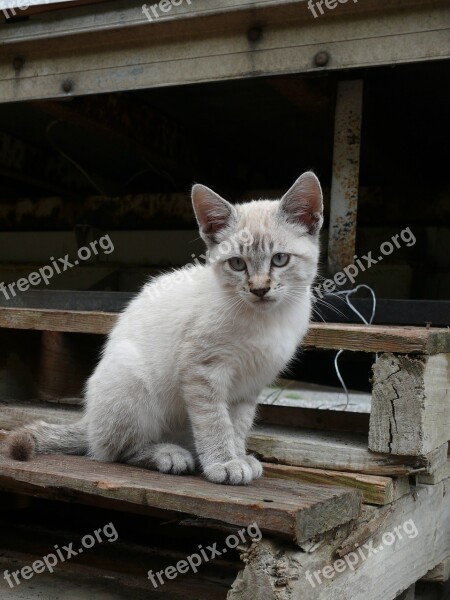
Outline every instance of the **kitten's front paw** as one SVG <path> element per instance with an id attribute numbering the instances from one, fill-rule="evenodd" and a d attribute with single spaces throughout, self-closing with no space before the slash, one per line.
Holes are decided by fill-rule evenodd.
<path id="1" fill-rule="evenodd" d="M 252 471 L 253 477 L 255 479 L 257 479 L 261 477 L 263 473 L 263 468 L 261 463 L 255 456 L 251 455 L 247 455 L 246 454 L 245 459 L 247 463 L 250 467 Z"/>
<path id="2" fill-rule="evenodd" d="M 241 485 L 248 485 L 253 479 L 252 469 L 246 459 L 242 458 L 238 458 L 224 463 L 214 463 L 203 468 L 205 476 L 209 481 L 220 484 Z"/>
<path id="3" fill-rule="evenodd" d="M 161 444 L 155 452 L 154 457 L 157 469 L 163 473 L 178 474 L 190 473 L 194 471 L 195 463 L 191 452 L 179 446 L 168 444 Z"/>

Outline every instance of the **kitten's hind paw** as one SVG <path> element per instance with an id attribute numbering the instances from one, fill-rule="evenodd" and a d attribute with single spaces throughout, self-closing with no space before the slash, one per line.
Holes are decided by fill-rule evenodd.
<path id="1" fill-rule="evenodd" d="M 158 471 L 165 473 L 176 474 L 178 475 L 193 472 L 195 467 L 194 459 L 190 451 L 174 444 L 160 444 L 155 447 L 153 457 Z"/>
<path id="2" fill-rule="evenodd" d="M 215 463 L 205 466 L 203 470 L 206 478 L 213 483 L 235 485 L 248 485 L 253 479 L 252 469 L 246 459 L 242 458 L 238 458 L 224 463 Z"/>
<path id="3" fill-rule="evenodd" d="M 253 478 L 256 479 L 260 478 L 263 474 L 263 468 L 261 463 L 255 456 L 251 455 L 246 455 L 245 460 L 252 470 Z"/>

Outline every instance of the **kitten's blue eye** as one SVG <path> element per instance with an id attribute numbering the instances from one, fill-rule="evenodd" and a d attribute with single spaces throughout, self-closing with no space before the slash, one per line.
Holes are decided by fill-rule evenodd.
<path id="1" fill-rule="evenodd" d="M 290 255 L 289 254 L 281 253 L 276 253 L 272 258 L 272 265 L 273 265 L 277 267 L 283 267 L 287 265 L 290 259 Z"/>
<path id="2" fill-rule="evenodd" d="M 238 257 L 234 257 L 228 260 L 229 264 L 233 270 L 238 271 L 244 271 L 246 268 L 246 264 L 244 260 L 242 258 Z"/>

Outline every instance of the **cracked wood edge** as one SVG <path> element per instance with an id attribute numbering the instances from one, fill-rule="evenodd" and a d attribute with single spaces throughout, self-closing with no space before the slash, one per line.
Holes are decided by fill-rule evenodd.
<path id="1" fill-rule="evenodd" d="M 369 436 L 369 447 L 372 451 L 400 455 L 415 456 L 428 453 L 450 440 L 450 354 L 439 354 L 432 356 L 403 356 L 388 353 L 381 355 L 373 368 L 373 386 Z"/>

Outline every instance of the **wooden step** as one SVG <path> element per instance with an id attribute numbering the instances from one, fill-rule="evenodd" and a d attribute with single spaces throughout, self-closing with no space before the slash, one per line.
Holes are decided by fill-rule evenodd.
<path id="1" fill-rule="evenodd" d="M 310 329 L 302 344 L 303 348 L 342 349 L 366 352 L 389 352 L 405 354 L 412 353 L 433 354 L 450 352 L 450 333 L 448 329 L 438 328 L 403 327 L 372 325 L 373 326 L 318 323 L 311 323 Z M 21 329 L 102 334 L 108 334 L 117 319 L 117 313 L 92 311 L 75 311 L 0 307 L 0 328 Z"/>
<path id="2" fill-rule="evenodd" d="M 382 476 L 376 476 L 303 467 L 293 467 L 266 463 L 265 472 L 268 477 L 276 477 L 284 479 L 329 485 L 336 485 L 358 489 L 363 492 L 363 502 L 382 505 L 388 504 L 410 490 L 407 476 L 393 478 Z M 39 402 L 19 402 L 9 403 L 0 401 L 0 430 L 12 430 L 32 421 L 41 419 L 54 424 L 72 423 L 78 419 L 80 414 L 80 408 L 76 406 L 54 404 Z M 300 410 L 300 420 L 306 409 L 295 409 L 288 407 L 276 407 L 264 405 L 260 408 L 275 409 L 281 409 L 280 421 L 284 421 L 284 416 L 291 415 L 291 421 L 289 429 L 294 432 L 297 437 L 301 438 L 303 430 L 294 429 L 298 424 L 295 413 Z M 279 414 L 279 411 L 268 410 L 264 416 L 269 419 Z M 333 446 L 329 454 L 328 462 L 332 462 L 334 455 Z M 304 417 L 304 421 L 309 424 L 312 419 Z M 344 416 L 353 416 L 344 412 Z M 287 415 L 283 415 L 286 408 Z M 323 411 L 309 411 L 314 413 Z M 324 411 L 331 413 L 335 411 Z"/>
<path id="3" fill-rule="evenodd" d="M 395 478 L 362 474 L 327 470 L 303 467 L 298 467 L 268 463 L 264 463 L 264 473 L 266 477 L 284 479 L 286 480 L 327 485 L 335 485 L 357 489 L 361 491 L 363 495 L 363 503 L 367 504 L 382 505 L 389 504 L 410 492 L 409 478 L 405 477 Z"/>
<path id="4" fill-rule="evenodd" d="M 244 487 L 224 486 L 213 484 L 198 476 L 172 476 L 119 464 L 102 463 L 83 457 L 55 455 L 37 456 L 31 462 L 22 463 L 6 458 L 4 445 L 0 450 L 0 490 L 60 499 L 68 498 L 76 500 L 78 495 L 84 499 L 99 497 L 131 505 L 136 505 L 198 516 L 244 526 L 256 522 L 262 531 L 299 542 L 331 529 L 356 517 L 361 505 L 361 492 L 344 488 L 295 483 L 264 478 Z"/>
<path id="5" fill-rule="evenodd" d="M 362 434 L 354 434 L 346 432 L 332 432 L 309 430 L 298 430 L 276 426 L 263 425 L 256 428 L 251 434 L 248 441 L 248 448 L 265 461 L 293 466 L 386 476 L 407 476 L 416 472 L 428 472 L 436 469 L 445 463 L 447 459 L 447 443 L 426 455 L 420 456 L 400 456 L 376 453 L 369 451 L 367 437 Z"/>
<path id="6" fill-rule="evenodd" d="M 389 477 L 404 477 L 416 472 L 424 473 L 431 472 L 446 464 L 447 460 L 447 444 L 424 456 L 398 456 L 369 452 L 367 434 L 350 432 L 344 430 L 336 432 L 263 424 L 255 427 L 248 441 L 248 448 L 259 455 L 266 462 L 285 464 L 295 466 Z M 40 402 L 14 402 L 0 401 L 0 430 L 12 430 L 38 419 L 57 424 L 72 423 L 80 417 L 80 407 Z M 268 411 L 266 415 L 269 418 L 272 412 Z M 289 413 L 298 409 L 288 409 Z"/>

